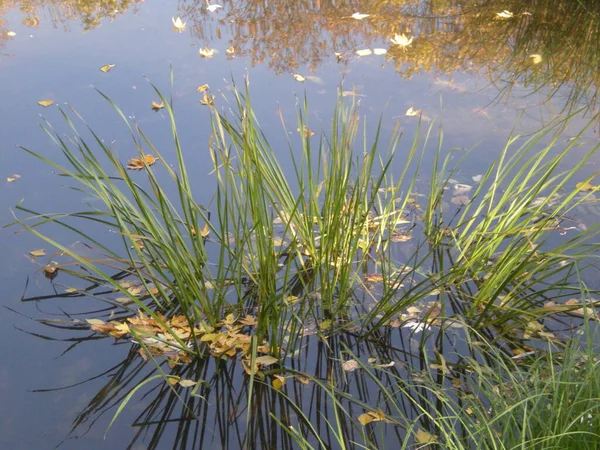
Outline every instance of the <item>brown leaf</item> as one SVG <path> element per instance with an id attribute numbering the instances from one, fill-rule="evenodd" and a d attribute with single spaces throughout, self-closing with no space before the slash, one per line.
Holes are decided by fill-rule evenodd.
<path id="1" fill-rule="evenodd" d="M 42 100 L 37 102 L 40 106 L 44 107 L 48 107 L 55 103 L 54 102 L 53 100 Z"/>
<path id="2" fill-rule="evenodd" d="M 32 257 L 41 257 L 46 255 L 46 253 L 44 249 L 36 249 L 38 250 L 33 250 L 29 252 Z"/>
<path id="3" fill-rule="evenodd" d="M 156 161 L 156 158 L 152 155 L 148 154 L 141 158 L 132 158 L 128 160 L 128 164 L 127 169 L 132 170 L 140 170 L 145 168 L 145 164 L 149 166 L 153 165 Z"/>
<path id="4" fill-rule="evenodd" d="M 208 90 L 209 89 L 209 85 L 208 84 L 204 84 L 200 86 L 197 89 L 198 92 L 203 92 Z"/>

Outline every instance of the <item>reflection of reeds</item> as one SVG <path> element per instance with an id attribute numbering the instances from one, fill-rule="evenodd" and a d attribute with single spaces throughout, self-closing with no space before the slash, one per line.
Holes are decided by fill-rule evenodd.
<path id="1" fill-rule="evenodd" d="M 69 163 L 65 166 L 27 150 L 71 179 L 81 191 L 102 201 L 104 209 L 67 215 L 35 215 L 18 223 L 72 259 L 56 266 L 60 277 L 71 275 L 93 284 L 72 294 L 106 301 L 117 319 L 131 325 L 129 335 L 141 346 L 145 364 L 132 352 L 108 384 L 73 423 L 75 428 L 109 409 L 118 414 L 134 397 L 141 396 L 150 402 L 138 418 L 140 440 L 152 428 L 151 444 L 157 448 L 170 422 L 177 422 L 176 445 L 186 446 L 199 441 L 250 448 L 306 440 L 325 443 L 360 441 L 372 449 L 388 439 L 356 424 L 357 410 L 370 410 L 388 424 L 397 441 L 411 442 L 417 423 L 438 433 L 440 416 L 424 414 L 421 402 L 437 404 L 435 388 L 416 380 L 428 376 L 432 353 L 445 376 L 450 355 L 475 358 L 447 341 L 454 326 L 477 328 L 479 339 L 493 342 L 490 366 L 504 352 L 526 348 L 527 339 L 541 338 L 559 342 L 551 321 L 560 313 L 591 311 L 581 274 L 592 265 L 598 226 L 565 238 L 555 235 L 571 231 L 561 221 L 589 196 L 575 186 L 575 178 L 595 148 L 566 173 L 556 171 L 578 139 L 572 140 L 564 151 L 553 149 L 566 121 L 544 128 L 516 149 L 514 137 L 450 216 L 444 207 L 445 188 L 454 170 L 442 152 L 441 132 L 424 203 L 419 196 L 420 135 L 404 150 L 401 174 L 392 174 L 390 167 L 399 150 L 399 136 L 392 137 L 387 153 L 380 153 L 379 134 L 357 154 L 354 141 L 360 123 L 354 106 L 349 108 L 340 96 L 329 135 L 318 139 L 302 131 L 296 143 L 290 142 L 291 169 L 287 171 L 259 127 L 248 96 L 234 91 L 232 119 L 211 106 L 213 133 L 209 143 L 216 189 L 212 210 L 196 203 L 176 126 L 172 102 L 157 91 L 169 117 L 174 146 L 174 154 L 160 153 L 139 127 L 130 123 L 115 104 L 111 103 L 130 131 L 139 155 L 153 154 L 158 164 L 142 162 L 144 174 L 130 172 L 98 135 L 88 128 L 93 146 L 78 132 L 68 113 L 63 113 L 75 136 L 71 141 L 48 130 Z M 50 222 L 67 228 L 81 239 L 93 243 L 98 259 L 85 256 L 38 230 Z M 94 240 L 85 224 L 119 230 L 123 255 Z M 411 230 L 415 233 L 412 255 L 398 261 L 390 236 Z M 235 350 L 226 357 L 222 347 L 215 353 L 215 341 L 238 333 Z M 220 331 L 248 313 L 257 323 L 227 334 Z M 139 308 L 160 334 L 136 327 L 132 314 Z M 361 359 L 361 372 L 345 372 L 340 364 L 349 357 Z M 400 327 L 410 319 L 423 325 L 422 339 Z M 254 368 L 258 354 L 270 353 L 277 363 Z M 171 345 L 162 355 L 147 350 L 152 340 Z M 375 364 L 403 363 L 381 375 Z M 298 117 L 298 130 L 306 130 L 306 104 Z M 409 375 L 414 380 L 398 391 L 393 384 Z M 187 325 L 168 326 L 173 316 L 182 316 Z M 301 373 L 309 376 L 310 388 L 303 387 L 296 376 Z M 182 379 L 199 382 L 192 390 L 176 383 Z M 375 357 L 372 370 L 364 364 L 365 355 Z M 277 390 L 276 375 L 285 376 L 281 392 Z M 577 303 L 559 304 L 559 299 L 580 298 Z M 372 407 L 385 404 L 387 408 L 379 412 Z M 128 279 L 139 283 L 132 291 Z M 467 347 L 469 336 L 458 339 Z M 273 419 L 294 430 L 280 428 Z M 443 375 L 434 380 L 443 387 Z"/>

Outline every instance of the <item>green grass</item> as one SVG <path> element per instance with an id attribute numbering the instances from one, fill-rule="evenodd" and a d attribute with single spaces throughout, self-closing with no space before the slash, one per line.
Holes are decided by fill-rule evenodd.
<path id="1" fill-rule="evenodd" d="M 319 137 L 301 133 L 288 146 L 293 169 L 285 171 L 253 112 L 249 92 L 234 91 L 230 117 L 211 104 L 212 134 L 209 143 L 215 192 L 208 207 L 196 202 L 176 124 L 173 102 L 156 89 L 170 122 L 174 148 L 164 153 L 103 94 L 129 131 L 139 157 L 150 153 L 158 160 L 140 173 L 131 171 L 73 109 L 61 112 L 73 135 L 69 139 L 53 132 L 48 123 L 44 128 L 63 153 L 64 164 L 24 148 L 70 180 L 75 190 L 99 200 L 99 209 L 61 214 L 39 214 L 17 205 L 30 216 L 15 222 L 61 251 L 57 272 L 93 283 L 75 294 L 108 302 L 115 320 L 129 324 L 129 334 L 146 352 L 151 370 L 120 396 L 117 416 L 136 394 L 160 378 L 173 381 L 187 378 L 210 385 L 228 374 L 224 360 L 238 366 L 246 409 L 246 433 L 255 432 L 257 414 L 285 425 L 275 434 L 306 448 L 331 445 L 381 448 L 382 437 L 373 430 L 384 420 L 363 427 L 357 421 L 356 407 L 387 416 L 404 446 L 412 445 L 417 431 L 425 428 L 443 442 L 443 448 L 468 448 L 480 441 L 490 448 L 560 448 L 553 445 L 584 445 L 587 436 L 576 422 L 591 413 L 598 386 L 592 380 L 577 391 L 574 374 L 590 381 L 597 374 L 593 358 L 584 361 L 572 343 L 558 360 L 553 346 L 525 367 L 506 356 L 512 348 L 525 348 L 528 338 L 554 342 L 553 320 L 581 312 L 582 302 L 595 303 L 582 275 L 596 266 L 598 226 L 579 232 L 567 228 L 566 220 L 591 197 L 576 187 L 582 168 L 597 149 L 597 145 L 567 171 L 558 171 L 585 130 L 561 150 L 558 140 L 569 118 L 552 124 L 527 139 L 512 137 L 472 190 L 468 204 L 447 207 L 449 181 L 458 167 L 450 164 L 453 154 L 443 155 L 441 129 L 437 144 L 431 144 L 434 124 L 407 144 L 396 131 L 382 151 L 380 126 L 371 142 L 360 136 L 361 122 L 357 106 L 339 97 L 329 132 Z M 363 362 L 354 391 L 344 390 L 342 380 L 352 378 L 339 367 L 351 355 L 348 337 L 358 346 L 367 345 L 379 360 L 388 360 L 398 344 L 391 331 L 410 319 L 437 330 L 434 344 L 430 332 L 411 335 L 421 354 L 408 357 L 426 373 L 406 382 L 409 372 L 376 368 Z M 311 356 L 318 345 L 327 371 L 311 375 L 319 398 L 331 408 L 322 418 L 304 410 L 302 398 L 274 388 L 276 375 L 294 376 L 314 369 Z M 154 421 L 162 402 L 180 401 L 189 413 L 210 393 L 197 385 L 192 395 L 167 382 L 145 419 Z M 41 228 L 50 222 L 65 227 L 99 257 L 84 256 L 68 243 L 59 243 Z M 451 321 L 459 321 L 466 333 L 459 339 L 470 352 L 443 350 Z M 118 230 L 121 251 L 94 238 L 89 225 Z M 393 238 L 412 233 L 412 254 L 398 261 Z M 139 309 L 162 330 L 160 336 L 131 322 Z M 471 395 L 448 389 L 449 374 L 459 370 Z M 427 184 L 421 181 L 424 151 L 436 152 Z M 309 128 L 307 101 L 298 112 L 297 129 Z M 176 361 L 150 349 L 163 343 L 179 354 Z M 189 336 L 170 320 L 183 316 Z M 432 350 L 442 374 L 429 370 Z M 131 289 L 123 280 L 136 280 L 143 295 Z M 398 157 L 404 162 L 399 174 L 391 170 Z M 255 325 L 239 322 L 247 314 L 255 318 Z M 275 364 L 255 364 L 269 354 Z M 552 409 L 539 413 L 543 401 L 552 403 Z M 290 429 L 292 415 L 299 418 L 299 426 Z M 111 383 L 111 389 L 119 392 L 126 388 Z M 328 442 L 317 442 L 325 429 Z M 307 329 L 317 335 L 312 339 L 304 336 Z M 113 292 L 96 293 L 98 286 Z"/>

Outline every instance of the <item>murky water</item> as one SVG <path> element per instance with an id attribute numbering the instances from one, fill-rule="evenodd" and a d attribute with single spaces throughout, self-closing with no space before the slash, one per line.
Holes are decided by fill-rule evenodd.
<path id="1" fill-rule="evenodd" d="M 299 98 L 308 97 L 310 129 L 327 130 L 339 87 L 356 100 L 372 134 L 381 116 L 384 141 L 399 120 L 409 143 L 417 128 L 419 117 L 407 115 L 408 109 L 420 110 L 424 127 L 434 119 L 443 126 L 445 150 L 474 148 L 457 175 L 458 182 L 469 183 L 502 148 L 510 133 L 530 134 L 559 115 L 586 108 L 572 120 L 563 140 L 577 134 L 596 109 L 598 20 L 600 10 L 595 3 L 531 1 L 398 1 L 393 3 L 297 1 L 263 2 L 235 0 L 211 12 L 204 1 L 188 2 L 163 1 L 135 2 L 126 1 L 36 2 L 12 0 L 0 5 L 0 225 L 13 221 L 13 207 L 22 199 L 24 207 L 45 212 L 61 212 L 86 207 L 86 198 L 68 189 L 49 167 L 18 149 L 19 144 L 43 153 L 49 159 L 60 158 L 59 152 L 37 125 L 44 117 L 59 131 L 67 129 L 56 105 L 71 104 L 100 136 L 110 142 L 124 160 L 136 156 L 126 129 L 96 90 L 104 92 L 145 129 L 155 144 L 167 154 L 171 138 L 167 115 L 150 107 L 156 98 L 149 81 L 168 93 L 171 67 L 174 74 L 173 95 L 178 128 L 198 191 L 208 193 L 199 201 L 209 201 L 213 186 L 207 175 L 212 168 L 207 150 L 209 114 L 196 87 L 207 83 L 223 104 L 233 85 L 249 80 L 255 111 L 273 146 L 286 146 L 278 111 L 293 131 Z M 145 415 L 153 398 L 143 398 L 128 408 L 104 438 L 114 407 L 125 391 L 102 390 L 112 377 L 126 377 L 130 387 L 143 375 L 122 362 L 132 357 L 129 343 L 112 344 L 109 339 L 77 341 L 90 333 L 66 332 L 37 323 L 34 319 L 63 318 L 65 312 L 84 312 L 87 305 L 60 300 L 21 303 L 20 298 L 57 293 L 39 269 L 53 255 L 32 259 L 28 251 L 48 246 L 15 228 L 0 230 L 1 249 L 0 276 L 3 309 L 0 313 L 0 345 L 4 362 L 0 367 L 0 447 L 16 449 L 49 448 L 82 449 L 130 448 L 241 448 L 246 427 L 245 405 L 230 403 L 215 414 L 226 422 L 209 420 L 213 410 L 204 413 L 204 422 L 191 424 L 186 432 L 169 425 L 155 442 L 139 423 L 161 415 Z M 291 446 L 275 428 L 259 428 L 260 416 L 254 425 L 267 435 L 255 437 L 257 448 L 267 448 L 268 442 Z M 583 155 L 598 140 L 596 124 L 585 133 L 579 150 Z M 231 381 L 225 372 L 211 400 L 213 406 Z M 72 244 L 73 240 L 66 230 L 57 228 L 52 237 Z M 325 406 L 305 392 L 304 404 L 317 409 Z M 172 16 L 187 22 L 184 32 L 173 31 Z M 401 34 L 413 39 L 406 47 L 390 41 Z M 200 429 L 209 429 L 198 442 L 188 437 Z M 212 58 L 200 57 L 199 49 L 215 49 Z M 597 156 L 582 174 L 596 172 Z M 110 242 L 111 232 L 99 229 L 100 237 Z M 36 102 L 53 99 L 54 104 L 45 109 Z M 499 17 L 504 9 L 513 12 L 513 17 Z M 356 52 L 368 49 L 375 52 L 361 57 Z M 370 15 L 361 19 L 351 17 L 356 12 Z M 107 73 L 99 69 L 108 64 L 115 64 Z M 231 370 L 232 378 L 241 377 L 240 371 Z"/>

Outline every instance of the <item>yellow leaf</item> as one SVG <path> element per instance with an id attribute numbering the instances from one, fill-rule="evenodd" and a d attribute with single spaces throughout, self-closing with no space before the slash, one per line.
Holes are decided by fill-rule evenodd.
<path id="1" fill-rule="evenodd" d="M 415 442 L 419 444 L 425 444 L 436 443 L 437 441 L 437 437 L 432 434 L 424 430 L 420 429 L 416 432 L 415 438 Z"/>
<path id="2" fill-rule="evenodd" d="M 592 185 L 588 182 L 580 182 L 576 184 L 576 189 L 580 190 L 581 191 L 589 191 L 597 189 L 597 186 Z"/>
<path id="3" fill-rule="evenodd" d="M 103 325 L 106 323 L 102 320 L 98 319 L 86 319 L 86 322 L 91 325 Z"/>
<path id="4" fill-rule="evenodd" d="M 42 100 L 37 102 L 40 106 L 45 107 L 51 106 L 55 102 L 52 100 Z"/>
<path id="5" fill-rule="evenodd" d="M 29 252 L 31 256 L 36 257 L 41 257 L 46 255 L 46 253 L 44 249 L 36 249 L 38 250 L 33 250 Z"/>
<path id="6" fill-rule="evenodd" d="M 496 13 L 497 18 L 508 19 L 508 18 L 512 18 L 514 15 L 513 13 L 507 10 L 505 10 L 499 13 Z"/>
<path id="7" fill-rule="evenodd" d="M 204 84 L 200 86 L 197 89 L 198 92 L 203 92 L 209 89 L 209 85 L 208 84 Z"/>
<path id="8" fill-rule="evenodd" d="M 174 31 L 179 31 L 180 33 L 184 31 L 185 31 L 186 25 L 186 23 L 182 21 L 180 17 L 175 18 L 173 17 L 172 17 L 172 21 L 174 26 Z"/>
<path id="9" fill-rule="evenodd" d="M 204 94 L 203 99 L 199 100 L 200 104 L 210 106 L 208 105 L 213 105 L 214 99 L 214 95 L 207 95 L 205 91 Z"/>
<path id="10" fill-rule="evenodd" d="M 16 32 L 12 31 L 8 31 L 6 34 L 10 37 L 12 37 L 16 36 Z"/>
<path id="11" fill-rule="evenodd" d="M 13 177 L 7 177 L 6 180 L 6 182 L 11 183 L 15 181 L 16 179 Z"/>
<path id="12" fill-rule="evenodd" d="M 228 55 L 233 55 L 235 52 L 235 48 L 232 46 L 231 46 L 226 49 L 226 53 L 230 54 Z"/>
<path id="13" fill-rule="evenodd" d="M 376 420 L 370 413 L 363 413 L 365 414 L 361 414 L 358 418 L 358 421 L 364 426 Z"/>
<path id="14" fill-rule="evenodd" d="M 64 292 L 69 293 L 73 293 L 78 291 L 78 289 L 77 288 L 73 288 L 71 287 L 64 290 L 66 291 Z"/>
<path id="15" fill-rule="evenodd" d="M 315 132 L 309 129 L 309 128 L 305 126 L 303 127 L 303 131 L 304 137 L 306 137 L 307 138 L 315 135 Z M 297 128 L 297 132 L 301 132 L 300 128 Z"/>
<path id="16" fill-rule="evenodd" d="M 175 376 L 170 376 L 167 378 L 167 382 L 172 386 L 178 383 L 180 378 L 181 377 Z"/>
<path id="17" fill-rule="evenodd" d="M 209 228 L 208 224 L 205 224 L 204 228 L 200 231 L 201 237 L 205 238 L 209 236 L 210 232 L 210 228 Z"/>
<path id="18" fill-rule="evenodd" d="M 157 111 L 163 108 L 164 108 L 164 102 L 159 103 L 155 101 L 152 101 L 152 109 L 155 111 Z"/>
<path id="19" fill-rule="evenodd" d="M 197 382 L 192 380 L 188 380 L 184 379 L 185 380 L 180 380 L 178 383 L 183 387 L 191 387 L 196 385 L 197 383 Z"/>
<path id="20" fill-rule="evenodd" d="M 300 74 L 292 74 L 292 75 L 296 81 L 303 82 L 307 79 L 302 75 Z"/>
<path id="21" fill-rule="evenodd" d="M 99 70 L 105 73 L 109 72 L 112 68 L 116 66 L 116 64 L 107 64 L 105 65 L 101 66 Z"/>
<path id="22" fill-rule="evenodd" d="M 532 58 L 533 65 L 534 64 L 538 64 L 542 62 L 542 56 L 538 54 L 533 54 L 528 56 L 530 57 L 528 58 Z"/>
<path id="23" fill-rule="evenodd" d="M 273 388 L 279 391 L 280 391 L 283 386 L 285 383 L 285 377 L 280 375 L 274 375 L 274 377 L 272 383 Z"/>
<path id="24" fill-rule="evenodd" d="M 395 34 L 395 37 L 391 39 L 392 43 L 400 46 L 405 50 L 413 41 L 414 37 L 412 35 L 409 39 L 405 34 Z"/>
<path id="25" fill-rule="evenodd" d="M 199 50 L 199 53 L 201 57 L 207 58 L 211 58 L 214 56 L 215 50 L 207 47 L 204 48 Z"/>
<path id="26" fill-rule="evenodd" d="M 141 158 L 132 158 L 128 160 L 128 164 L 127 169 L 132 170 L 140 170 L 145 168 L 144 162 L 149 166 L 153 165 L 156 161 L 156 158 L 152 155 L 148 154 Z"/>
<path id="27" fill-rule="evenodd" d="M 421 112 L 421 110 L 415 110 L 412 106 L 406 111 L 405 115 L 410 117 L 419 115 Z"/>

